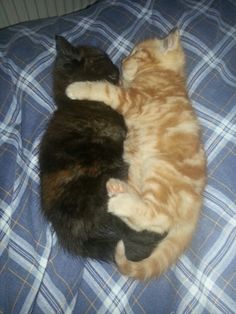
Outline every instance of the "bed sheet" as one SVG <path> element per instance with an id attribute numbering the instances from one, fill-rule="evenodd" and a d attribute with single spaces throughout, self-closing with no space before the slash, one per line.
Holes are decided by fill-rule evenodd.
<path id="1" fill-rule="evenodd" d="M 0 312 L 5 313 L 171 313 L 236 313 L 236 126 L 236 2 L 232 0 L 157 0 L 102 0 L 85 10 L 60 17 L 24 23 L 0 30 L 0 242 Z M 187 83 L 189 94 L 202 127 L 202 134 L 208 162 L 208 182 L 204 195 L 204 204 L 199 225 L 191 246 L 172 268 L 158 279 L 143 283 L 121 276 L 115 266 L 86 259 L 71 257 L 59 248 L 56 237 L 50 225 L 43 219 L 40 210 L 38 154 L 40 141 L 50 118 L 55 108 L 52 97 L 51 69 L 55 56 L 55 34 L 63 35 L 74 44 L 91 44 L 104 48 L 118 66 L 122 58 L 128 54 L 136 43 L 143 39 L 167 34 L 175 25 L 180 28 L 183 45 L 187 56 Z"/>

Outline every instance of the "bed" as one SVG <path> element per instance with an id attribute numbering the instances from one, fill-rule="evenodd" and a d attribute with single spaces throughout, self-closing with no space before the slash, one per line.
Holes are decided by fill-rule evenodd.
<path id="1" fill-rule="evenodd" d="M 236 2 L 232 0 L 170 0 L 101 0 L 86 9 L 63 16 L 22 23 L 0 30 L 0 302 L 0 313 L 132 313 L 236 313 L 236 41 Z M 204 204 L 198 227 L 190 247 L 171 269 L 158 279 L 145 282 L 137 281 L 121 276 L 114 265 L 70 256 L 59 247 L 53 229 L 42 217 L 40 207 L 38 154 L 40 141 L 55 107 L 52 97 L 52 66 L 55 56 L 55 34 L 60 34 L 75 44 L 91 44 L 105 49 L 115 63 L 119 65 L 123 57 L 127 55 L 135 44 L 145 38 L 166 35 L 175 25 L 180 28 L 182 41 L 187 57 L 187 83 L 189 95 L 202 127 L 202 136 L 208 160 L 208 182 L 204 194 Z"/>

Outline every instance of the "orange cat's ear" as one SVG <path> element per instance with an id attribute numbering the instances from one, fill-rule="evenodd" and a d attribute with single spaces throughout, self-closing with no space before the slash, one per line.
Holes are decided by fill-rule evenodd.
<path id="1" fill-rule="evenodd" d="M 164 53 L 173 50 L 175 50 L 178 46 L 180 42 L 180 34 L 179 30 L 175 28 L 162 40 L 162 52 Z"/>

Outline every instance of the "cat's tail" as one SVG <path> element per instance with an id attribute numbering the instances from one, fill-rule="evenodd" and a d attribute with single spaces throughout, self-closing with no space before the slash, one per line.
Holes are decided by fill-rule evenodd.
<path id="1" fill-rule="evenodd" d="M 183 252 L 189 244 L 191 240 L 195 225 L 190 225 L 187 223 L 184 225 L 173 228 L 163 240 L 159 242 L 157 246 L 149 257 L 137 262 L 135 262 L 128 260 L 125 253 L 125 249 L 123 241 L 119 241 L 116 248 L 115 260 L 119 270 L 122 274 L 141 280 L 145 280 L 160 276 L 164 272 L 172 265 Z"/>

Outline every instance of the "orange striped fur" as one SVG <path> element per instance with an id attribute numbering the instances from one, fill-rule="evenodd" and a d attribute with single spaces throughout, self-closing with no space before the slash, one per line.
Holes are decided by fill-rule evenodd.
<path id="1" fill-rule="evenodd" d="M 180 43 L 179 32 L 175 30 L 162 40 L 156 39 L 147 40 L 137 45 L 131 54 L 123 61 L 122 68 L 123 79 L 120 87 L 104 82 L 77 82 L 69 85 L 66 92 L 69 97 L 75 99 L 87 99 L 101 101 L 122 113 L 125 117 L 129 132 L 125 144 L 124 158 L 130 164 L 129 179 L 127 183 L 111 178 L 107 183 L 107 189 L 111 197 L 108 204 L 108 210 L 122 219 L 132 228 L 139 231 L 145 229 L 160 233 L 168 232 L 167 236 L 155 249 L 149 257 L 139 262 L 134 262 L 127 260 L 124 247 L 122 241 L 118 244 L 116 252 L 116 262 L 120 271 L 124 274 L 139 279 L 148 279 L 161 274 L 169 268 L 183 252 L 190 243 L 192 236 L 197 224 L 202 203 L 202 192 L 204 188 L 206 175 L 204 151 L 200 139 L 200 128 L 186 92 L 184 72 L 185 60 L 184 52 Z"/>

